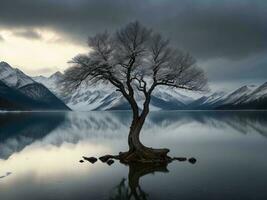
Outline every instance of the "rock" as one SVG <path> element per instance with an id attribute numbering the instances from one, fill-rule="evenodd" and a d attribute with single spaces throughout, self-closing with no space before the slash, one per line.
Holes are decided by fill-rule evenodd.
<path id="1" fill-rule="evenodd" d="M 106 156 L 99 157 L 99 161 L 100 160 L 104 163 L 108 161 L 110 158 L 110 156 L 108 155 L 104 155 Z"/>
<path id="2" fill-rule="evenodd" d="M 197 160 L 196 159 L 192 157 L 193 158 L 189 158 L 188 160 L 191 164 L 195 164 Z"/>
<path id="3" fill-rule="evenodd" d="M 82 163 L 85 161 L 83 160 L 78 161 L 81 163 Z"/>
<path id="4" fill-rule="evenodd" d="M 109 165 L 112 165 L 114 162 L 114 160 L 110 160 L 112 159 L 108 160 L 106 163 Z"/>
<path id="5" fill-rule="evenodd" d="M 186 157 L 174 157 L 173 160 L 177 160 L 181 162 L 184 161 L 188 160 L 187 159 Z"/>
<path id="6" fill-rule="evenodd" d="M 97 162 L 97 158 L 93 157 L 83 157 L 83 159 L 93 164 L 96 162 Z"/>

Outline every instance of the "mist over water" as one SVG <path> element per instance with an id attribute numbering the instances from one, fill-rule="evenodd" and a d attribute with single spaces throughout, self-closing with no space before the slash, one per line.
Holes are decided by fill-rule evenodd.
<path id="1" fill-rule="evenodd" d="M 131 112 L 72 112 L 20 113 L 0 113 L 0 199 L 16 200 L 21 198 L 26 199 L 117 199 L 126 199 L 117 191 L 127 191 L 138 174 L 139 193 L 144 195 L 149 199 L 210 199 L 267 199 L 266 187 L 267 170 L 267 112 L 215 112 L 211 111 L 203 112 L 174 111 L 172 112 L 152 112 L 147 120 L 141 135 L 141 139 L 145 145 L 158 148 L 166 147 L 171 150 L 170 155 L 174 156 L 195 157 L 198 161 L 193 165 L 188 162 L 174 162 L 165 167 L 159 168 L 141 168 L 137 166 L 126 166 L 116 162 L 111 167 L 99 161 L 93 165 L 88 162 L 78 163 L 82 156 L 99 156 L 109 153 L 116 153 L 127 150 L 127 136 L 131 119 Z"/>

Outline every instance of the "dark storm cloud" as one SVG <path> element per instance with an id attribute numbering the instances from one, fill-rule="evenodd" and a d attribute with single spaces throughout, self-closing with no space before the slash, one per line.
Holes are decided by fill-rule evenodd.
<path id="1" fill-rule="evenodd" d="M 267 62 L 265 57 L 267 50 L 267 1 L 263 0 L 150 0 L 52 0 L 29 0 L 25 1 L 21 0 L 1 0 L 0 13 L 0 27 L 21 28 L 29 27 L 30 28 L 40 27 L 53 29 L 59 32 L 66 37 L 68 41 L 81 43 L 85 45 L 87 36 L 103 30 L 114 30 L 123 25 L 131 21 L 138 20 L 148 26 L 153 28 L 171 38 L 174 43 L 181 48 L 189 51 L 201 61 L 207 61 L 219 59 L 223 59 L 227 66 L 217 63 L 212 66 L 207 66 L 208 74 L 214 78 L 221 78 L 222 72 L 226 73 L 225 79 L 236 78 L 246 76 L 239 71 L 250 69 L 249 66 L 254 67 L 251 73 L 255 76 L 261 76 L 267 67 Z M 262 64 L 248 64 L 249 60 L 261 54 Z"/>
<path id="2" fill-rule="evenodd" d="M 239 59 L 233 60 L 229 60 L 221 58 L 212 59 L 207 61 L 200 62 L 199 65 L 206 69 L 209 79 L 209 80 L 214 82 L 217 81 L 234 81 L 239 79 L 240 80 L 249 80 L 258 79 L 258 80 L 266 82 L 267 80 L 267 60 L 266 53 L 262 53 L 260 54 L 256 54 L 252 56 L 238 60 Z"/>
<path id="3" fill-rule="evenodd" d="M 25 30 L 14 31 L 13 33 L 16 37 L 17 36 L 29 39 L 41 39 L 42 37 L 37 31 L 29 29 Z"/>
<path id="4" fill-rule="evenodd" d="M 93 0 L 89 1 L 83 0 L 29 0 L 25 1 L 19 0 L 1 0 L 0 13 L 0 25 L 5 26 L 21 27 L 28 26 L 33 27 L 38 26 L 50 27 L 71 35 L 72 40 L 85 41 L 88 34 L 91 34 L 106 29 L 114 29 L 130 21 L 138 20 L 164 33 L 183 48 L 188 50 L 200 58 L 221 57 L 227 57 L 232 58 L 246 56 L 267 50 L 267 42 L 266 38 L 267 32 L 267 2 L 262 0 L 204 0 L 200 1 L 192 0 L 175 1 L 167 0 L 148 1 L 140 0 L 116 0 L 112 1 L 108 0 Z"/>

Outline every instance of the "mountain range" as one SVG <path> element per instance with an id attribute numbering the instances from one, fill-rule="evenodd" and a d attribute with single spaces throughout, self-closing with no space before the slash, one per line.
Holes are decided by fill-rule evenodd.
<path id="1" fill-rule="evenodd" d="M 172 88 L 156 88 L 153 93 L 150 106 L 151 110 L 224 110 L 231 109 L 229 110 L 248 109 L 267 109 L 267 82 L 260 86 L 250 85 L 243 86 L 231 92 L 216 92 L 198 97 L 191 94 L 190 95 L 184 91 L 179 91 Z M 99 84 L 90 86 L 83 84 L 75 91 L 66 96 L 62 96 L 61 88 L 58 84 L 64 75 L 59 71 L 48 77 L 41 76 L 33 77 L 34 80 L 43 84 L 56 94 L 59 98 L 64 100 L 64 101 L 71 109 L 84 111 L 93 110 L 129 110 L 130 106 L 118 91 L 117 93 L 113 87 L 107 84 Z M 141 108 L 143 99 L 138 96 L 137 99 L 139 107 Z"/>
<path id="2" fill-rule="evenodd" d="M 117 91 L 110 85 L 105 83 L 100 83 L 89 86 L 85 84 L 81 84 L 79 88 L 75 91 L 66 95 L 62 94 L 61 86 L 59 83 L 62 79 L 64 75 L 59 72 L 57 72 L 49 77 L 40 76 L 32 77 L 35 81 L 40 83 L 44 85 L 52 91 L 57 97 L 61 99 L 73 110 L 83 111 L 94 110 L 129 110 L 130 106 L 121 94 Z M 151 100 L 151 104 L 150 106 L 152 110 L 172 110 L 183 109 L 185 106 L 194 101 L 192 97 L 187 96 L 170 88 L 160 88 L 155 90 Z M 142 100 L 143 100 L 141 95 L 138 95 L 137 98 L 138 104 L 141 109 Z"/>
<path id="3" fill-rule="evenodd" d="M 38 83 L 18 69 L 11 67 L 8 63 L 4 62 L 0 62 L 0 110 L 20 110 L 24 111 L 41 110 L 70 110 L 63 101 L 58 98 L 46 87 L 42 84 Z"/>
<path id="4" fill-rule="evenodd" d="M 216 110 L 245 110 L 243 109 L 252 110 L 256 109 L 255 110 L 259 109 L 263 110 L 267 109 L 267 82 L 259 86 L 253 85 L 246 85 L 239 88 L 229 93 L 223 92 L 216 92 L 208 96 L 204 96 L 198 99 L 191 103 L 187 106 L 189 109 L 193 109 L 211 110 L 215 109 Z"/>
<path id="5" fill-rule="evenodd" d="M 64 76 L 61 72 L 57 72 L 48 77 L 42 76 L 38 76 L 32 77 L 28 76 L 18 69 L 13 68 L 5 62 L 0 62 L 0 110 L 66 110 L 70 109 L 79 111 L 100 110 L 129 110 L 130 106 L 120 93 L 115 90 L 110 84 L 101 83 L 90 85 L 82 84 L 74 91 L 67 94 L 62 92 L 62 87 L 60 82 Z M 245 85 L 231 92 L 215 92 L 208 95 L 201 96 L 170 88 L 156 88 L 152 96 L 150 106 L 151 110 L 228 110 L 251 109 L 267 109 L 267 82 L 259 86 L 253 85 Z M 141 95 L 137 95 L 138 106 L 141 108 L 143 100 Z"/>

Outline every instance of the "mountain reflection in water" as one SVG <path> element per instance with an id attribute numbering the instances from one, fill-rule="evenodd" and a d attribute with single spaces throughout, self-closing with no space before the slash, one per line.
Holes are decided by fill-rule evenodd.
<path id="1" fill-rule="evenodd" d="M 21 151 L 26 146 L 38 140 L 45 140 L 45 137 L 50 137 L 51 144 L 59 146 L 64 142 L 75 143 L 86 138 L 109 137 L 107 138 L 127 137 L 128 129 L 131 119 L 131 112 L 90 112 L 86 113 L 58 112 L 52 112 L 42 113 L 34 112 L 32 113 L 4 113 L 0 114 L 0 159 L 7 159 L 12 153 Z M 178 128 L 191 123 L 198 123 L 210 127 L 214 127 L 218 129 L 223 129 L 229 127 L 243 134 L 247 134 L 253 132 L 260 134 L 267 138 L 267 112 L 152 112 L 149 117 L 144 128 L 144 133 L 152 127 L 163 133 L 167 130 L 175 128 L 179 132 Z"/>
<path id="2" fill-rule="evenodd" d="M 267 149 L 267 112 L 230 112 L 194 111 L 152 112 L 147 120 L 141 135 L 141 139 L 146 145 L 160 148 L 169 147 L 171 156 L 197 157 L 197 162 L 194 166 L 187 162 L 174 162 L 166 166 L 143 166 L 138 165 L 124 166 L 116 161 L 111 167 L 99 161 L 93 165 L 87 162 L 79 163 L 82 156 L 98 156 L 107 153 L 116 153 L 127 149 L 127 136 L 131 119 L 131 112 L 86 112 L 0 113 L 0 177 L 0 199 L 17 200 L 21 197 L 31 200 L 40 199 L 100 199 L 197 199 L 267 199 L 266 185 L 267 173 L 267 163 L 266 159 Z M 12 175 L 6 176 L 7 171 Z"/>

